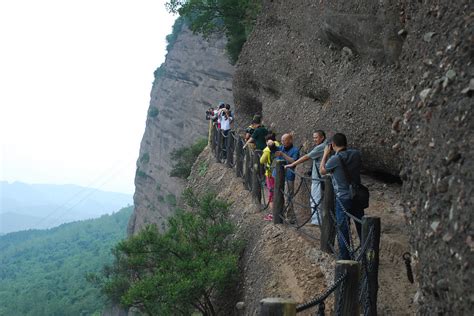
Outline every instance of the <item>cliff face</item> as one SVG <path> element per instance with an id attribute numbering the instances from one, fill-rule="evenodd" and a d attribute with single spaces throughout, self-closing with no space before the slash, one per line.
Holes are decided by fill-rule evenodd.
<path id="1" fill-rule="evenodd" d="M 391 149 L 397 142 L 397 137 L 390 132 L 392 123 L 400 112 L 401 102 L 398 97 L 405 84 L 403 73 L 393 65 L 398 59 L 403 40 L 397 33 L 402 27 L 398 14 L 398 7 L 389 2 L 382 4 L 378 1 L 302 1 L 286 3 L 282 1 L 264 1 L 263 13 L 258 22 L 240 57 L 234 81 L 234 98 L 240 112 L 250 116 L 261 110 L 267 125 L 274 123 L 278 132 L 295 131 L 299 141 L 310 138 L 314 129 L 347 133 L 350 143 L 364 151 L 364 160 L 371 169 L 398 174 L 400 163 L 400 157 L 396 149 Z"/>
<path id="2" fill-rule="evenodd" d="M 233 74 L 233 66 L 229 64 L 225 51 L 225 40 L 221 38 L 215 38 L 208 41 L 199 36 L 194 35 L 187 28 L 183 27 L 167 57 L 158 77 L 153 84 L 145 131 L 141 143 L 135 180 L 135 189 L 134 200 L 135 210 L 129 222 L 128 234 L 133 234 L 146 224 L 155 223 L 160 225 L 169 214 L 176 199 L 180 194 L 184 184 L 178 179 L 169 177 L 172 164 L 170 154 L 173 149 L 192 144 L 200 137 L 207 137 L 208 123 L 205 119 L 205 111 L 211 106 L 215 106 L 221 100 L 231 103 L 232 99 L 231 81 Z"/>
<path id="3" fill-rule="evenodd" d="M 277 132 L 295 131 L 297 144 L 308 140 L 314 129 L 342 132 L 347 135 L 351 145 L 362 150 L 365 168 L 402 177 L 403 182 L 402 198 L 410 228 L 413 251 L 417 256 L 419 292 L 416 298 L 422 314 L 466 312 L 474 308 L 474 297 L 464 295 L 470 292 L 470 280 L 474 279 L 472 264 L 474 260 L 473 211 L 473 139 L 472 95 L 474 87 L 472 60 L 473 53 L 472 8 L 469 1 L 408 1 L 404 0 L 364 1 L 300 1 L 264 0 L 262 14 L 240 57 L 233 83 L 234 95 L 237 111 L 248 120 L 256 112 L 262 111 L 266 125 L 275 124 Z"/>

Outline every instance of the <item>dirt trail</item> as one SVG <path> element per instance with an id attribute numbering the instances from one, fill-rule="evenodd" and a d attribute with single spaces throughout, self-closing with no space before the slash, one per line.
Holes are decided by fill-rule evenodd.
<path id="1" fill-rule="evenodd" d="M 290 227 L 283 225 L 275 225 L 262 219 L 265 213 L 260 211 L 253 201 L 249 192 L 245 190 L 241 179 L 235 177 L 234 171 L 221 164 L 217 164 L 207 148 L 201 155 L 196 163 L 199 167 L 206 163 L 208 167 L 204 176 L 200 176 L 195 167 L 190 177 L 189 186 L 198 192 L 216 191 L 221 197 L 232 202 L 231 216 L 238 228 L 238 234 L 248 241 L 241 263 L 240 293 L 236 294 L 237 300 L 246 303 L 243 311 L 234 310 L 234 315 L 258 315 L 260 300 L 266 297 L 291 297 L 299 303 L 306 302 L 325 290 L 334 280 L 334 257 L 319 250 L 319 229 L 310 226 L 305 230 L 314 238 L 309 238 Z M 407 281 L 405 269 L 401 255 L 409 249 L 407 236 L 399 200 L 400 189 L 399 185 L 382 183 L 372 178 L 364 177 L 363 181 L 371 189 L 371 206 L 366 213 L 382 217 L 382 229 L 380 261 L 378 311 L 380 315 L 409 315 L 414 314 L 413 298 L 416 290 L 414 286 Z M 326 312 L 333 308 L 333 296 L 329 297 L 326 306 Z M 316 307 L 306 312 L 297 315 L 314 315 Z"/>

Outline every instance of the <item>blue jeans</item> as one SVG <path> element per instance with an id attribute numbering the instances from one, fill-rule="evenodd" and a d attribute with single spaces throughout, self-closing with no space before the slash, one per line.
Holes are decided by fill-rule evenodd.
<path id="1" fill-rule="evenodd" d="M 337 240 L 339 247 L 339 253 L 338 260 L 351 260 L 351 256 L 348 248 L 346 244 L 350 246 L 349 231 L 349 221 L 341 205 L 342 204 L 348 213 L 351 208 L 352 204 L 352 200 L 346 199 L 336 198 L 336 217 L 337 225 L 339 228 L 337 231 Z"/>
<path id="2" fill-rule="evenodd" d="M 336 208 L 335 206 L 337 224 L 339 228 L 337 232 L 339 251 L 338 260 L 351 260 L 350 252 L 346 244 L 350 246 L 350 240 L 349 236 L 350 230 L 350 224 L 349 217 L 345 214 L 341 204 L 343 205 L 347 212 L 351 214 L 360 219 L 364 216 L 364 210 L 352 210 L 352 199 L 345 199 L 337 198 L 336 201 Z M 355 223 L 357 232 L 360 240 L 361 234 L 361 226 L 359 223 Z"/>

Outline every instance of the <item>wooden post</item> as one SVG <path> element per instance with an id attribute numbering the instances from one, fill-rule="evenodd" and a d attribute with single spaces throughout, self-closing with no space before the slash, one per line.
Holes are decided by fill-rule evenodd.
<path id="1" fill-rule="evenodd" d="M 252 194 L 254 198 L 256 203 L 259 204 L 261 203 L 261 185 L 259 177 L 260 177 L 260 158 L 262 154 L 262 150 L 256 150 L 253 152 L 252 159 L 252 166 L 253 164 L 252 173 Z"/>
<path id="2" fill-rule="evenodd" d="M 249 147 L 246 147 L 245 150 L 245 155 L 244 174 L 244 181 L 246 189 L 249 190 L 251 189 L 251 156 Z"/>
<path id="3" fill-rule="evenodd" d="M 210 138 L 209 140 L 212 152 L 216 153 L 215 152 L 215 141 L 216 133 L 215 135 L 216 129 L 214 125 L 211 120 L 210 125 Z"/>
<path id="4" fill-rule="evenodd" d="M 377 305 L 378 283 L 379 255 L 379 248 L 381 228 L 381 222 L 379 217 L 369 216 L 364 216 L 362 219 L 361 247 L 364 247 L 368 241 L 367 249 L 364 256 L 362 257 L 363 273 L 367 273 L 368 293 L 370 300 L 370 306 L 367 314 L 373 316 L 377 316 Z M 363 295 L 363 303 L 366 298 Z M 365 306 L 364 302 L 361 306 Z M 372 234 L 369 233 L 372 229 Z"/>
<path id="5" fill-rule="evenodd" d="M 212 147 L 212 128 L 213 130 L 212 120 L 209 120 L 208 137 L 208 146 Z"/>
<path id="6" fill-rule="evenodd" d="M 334 223 L 335 213 L 335 200 L 334 191 L 331 179 L 329 176 L 326 176 L 321 186 L 321 193 L 323 197 L 322 202 L 321 226 L 320 249 L 327 253 L 333 253 L 334 246 L 336 234 L 335 221 Z"/>
<path id="7" fill-rule="evenodd" d="M 296 302 L 290 299 L 276 298 L 267 298 L 260 301 L 260 316 L 296 316 Z"/>
<path id="8" fill-rule="evenodd" d="M 223 140 L 222 134 L 220 130 L 216 129 L 217 136 L 216 139 L 216 150 L 215 154 L 216 160 L 219 164 L 221 162 L 220 157 L 221 157 L 222 145 L 222 138 Z"/>
<path id="9" fill-rule="evenodd" d="M 282 219 L 285 201 L 284 197 L 285 177 L 285 171 L 284 166 L 285 162 L 281 160 L 277 160 L 275 169 L 276 169 L 275 185 L 274 189 L 273 202 L 273 224 L 283 224 L 283 219 Z"/>
<path id="10" fill-rule="evenodd" d="M 233 131 L 229 131 L 227 140 L 226 145 L 227 145 L 226 152 L 227 159 L 226 162 L 227 167 L 231 168 L 233 167 L 234 145 L 234 133 Z"/>
<path id="11" fill-rule="evenodd" d="M 344 273 L 348 273 L 345 279 L 336 291 L 335 302 L 335 315 L 340 316 L 348 316 L 359 315 L 359 303 L 358 299 L 359 287 L 359 274 L 360 266 L 359 262 L 350 260 L 336 260 L 335 280 L 338 280 Z"/>
<path id="12" fill-rule="evenodd" d="M 236 144 L 236 176 L 238 177 L 242 177 L 243 175 L 242 166 L 243 168 L 243 148 L 242 150 L 243 144 L 243 140 L 239 137 Z"/>

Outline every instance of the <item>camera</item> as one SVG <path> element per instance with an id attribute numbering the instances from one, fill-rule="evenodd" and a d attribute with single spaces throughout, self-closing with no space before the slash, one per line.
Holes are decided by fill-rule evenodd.
<path id="1" fill-rule="evenodd" d="M 206 120 L 210 120 L 214 115 L 214 110 L 211 108 L 207 110 L 206 113 Z"/>

